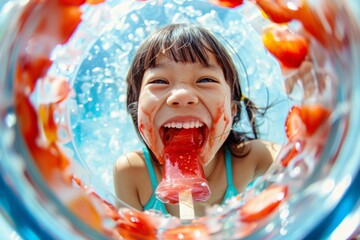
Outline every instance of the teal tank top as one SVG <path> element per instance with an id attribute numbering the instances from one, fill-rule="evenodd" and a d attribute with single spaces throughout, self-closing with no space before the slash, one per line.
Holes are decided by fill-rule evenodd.
<path id="1" fill-rule="evenodd" d="M 146 147 L 143 147 L 143 151 L 150 178 L 153 193 L 151 197 L 148 202 L 147 202 L 143 208 L 143 210 L 155 210 L 163 213 L 164 214 L 168 214 L 163 202 L 156 198 L 155 191 L 157 187 L 158 184 L 153 166 L 151 160 L 150 155 Z M 239 194 L 233 182 L 231 158 L 231 153 L 228 147 L 225 147 L 225 161 L 227 181 L 227 187 L 223 201 L 223 205 L 224 204 L 226 200 Z"/>

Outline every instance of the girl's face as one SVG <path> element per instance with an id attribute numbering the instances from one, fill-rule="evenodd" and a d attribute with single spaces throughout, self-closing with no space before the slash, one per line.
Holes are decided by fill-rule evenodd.
<path id="1" fill-rule="evenodd" d="M 200 161 L 205 166 L 215 155 L 226 139 L 231 129 L 232 123 L 232 117 L 236 110 L 232 105 L 230 88 L 225 79 L 223 71 L 212 54 L 208 53 L 210 58 L 208 67 L 198 62 L 194 63 L 177 63 L 171 59 L 163 55 L 157 57 L 155 66 L 145 71 L 140 92 L 138 107 L 138 127 L 142 136 L 157 158 L 162 163 L 164 151 L 164 143 L 163 139 L 164 133 L 169 127 L 184 128 L 201 127 L 201 132 L 204 142 L 200 151 Z"/>

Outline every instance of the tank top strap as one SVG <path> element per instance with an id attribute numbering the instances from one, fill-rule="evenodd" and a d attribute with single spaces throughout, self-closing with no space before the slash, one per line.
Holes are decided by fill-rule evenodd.
<path id="1" fill-rule="evenodd" d="M 232 172 L 233 174 L 232 165 L 232 159 L 230 150 L 228 146 L 225 146 L 224 151 L 225 149 L 225 160 L 226 168 L 227 184 L 229 185 L 233 185 L 233 179 Z"/>
<path id="2" fill-rule="evenodd" d="M 145 147 L 142 148 L 142 149 L 147 167 L 151 183 L 153 191 L 157 188 L 158 184 L 155 173 L 152 162 L 151 163 L 151 158 L 148 149 Z"/>
<path id="3" fill-rule="evenodd" d="M 237 195 L 238 195 L 238 191 L 235 186 L 233 182 L 233 178 L 232 161 L 231 150 L 230 152 L 229 146 L 225 146 L 224 148 L 225 154 L 225 163 L 227 182 L 227 187 L 223 201 L 223 203 L 225 203 L 227 199 L 228 199 Z"/>
<path id="4" fill-rule="evenodd" d="M 164 205 L 160 200 L 156 198 L 155 191 L 157 187 L 158 183 L 153 166 L 149 152 L 147 148 L 143 147 L 142 149 L 147 167 L 152 187 L 153 194 L 152 195 L 148 202 L 144 205 L 143 210 L 154 210 L 162 212 L 164 214 L 168 214 L 168 213 Z"/>

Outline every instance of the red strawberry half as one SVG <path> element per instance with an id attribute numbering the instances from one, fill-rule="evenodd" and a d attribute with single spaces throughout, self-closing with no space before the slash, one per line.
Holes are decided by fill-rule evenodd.
<path id="1" fill-rule="evenodd" d="M 285 129 L 287 138 L 291 141 L 295 141 L 304 139 L 304 137 L 308 137 L 313 135 L 322 125 L 330 116 L 330 110 L 326 108 L 319 104 L 308 104 L 301 106 L 293 106 L 290 110 L 287 117 L 285 124 Z"/>
<path id="2" fill-rule="evenodd" d="M 303 105 L 301 108 L 301 118 L 305 125 L 307 130 L 307 134 L 310 135 L 314 134 L 319 127 L 327 120 L 330 115 L 330 110 L 326 108 L 319 104 L 313 104 L 311 105 Z"/>
<path id="3" fill-rule="evenodd" d="M 240 213 L 240 217 L 242 221 L 246 222 L 257 221 L 262 219 L 275 211 L 282 202 L 282 201 L 286 199 L 288 191 L 288 187 L 279 185 L 280 186 L 271 186 L 255 197 L 249 201 L 241 208 Z"/>
<path id="4" fill-rule="evenodd" d="M 290 110 L 287 117 L 285 124 L 285 130 L 287 138 L 291 141 L 304 137 L 306 129 L 304 124 L 301 118 L 301 109 L 299 106 L 295 105 Z"/>
<path id="5" fill-rule="evenodd" d="M 274 25 L 276 26 L 269 27 L 264 30 L 262 34 L 262 40 L 265 48 L 281 62 L 283 66 L 290 68 L 295 68 L 299 67 L 304 60 L 308 53 L 308 43 L 304 37 L 291 31 L 289 28 L 283 25 Z"/>

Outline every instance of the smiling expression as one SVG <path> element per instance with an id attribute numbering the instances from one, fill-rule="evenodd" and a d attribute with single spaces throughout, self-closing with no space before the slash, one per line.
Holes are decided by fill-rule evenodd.
<path id="1" fill-rule="evenodd" d="M 171 128 L 197 128 L 201 129 L 203 141 L 199 157 L 202 164 L 205 165 L 213 158 L 226 139 L 231 129 L 232 123 L 233 110 L 231 98 L 231 90 L 225 79 L 223 71 L 221 67 L 217 62 L 215 57 L 212 53 L 208 52 L 208 66 L 199 62 L 189 63 L 177 62 L 161 53 L 156 59 L 155 65 L 147 69 L 144 73 L 141 86 L 138 104 L 138 128 L 143 138 L 160 162 L 162 163 L 164 151 L 164 132 Z"/>

